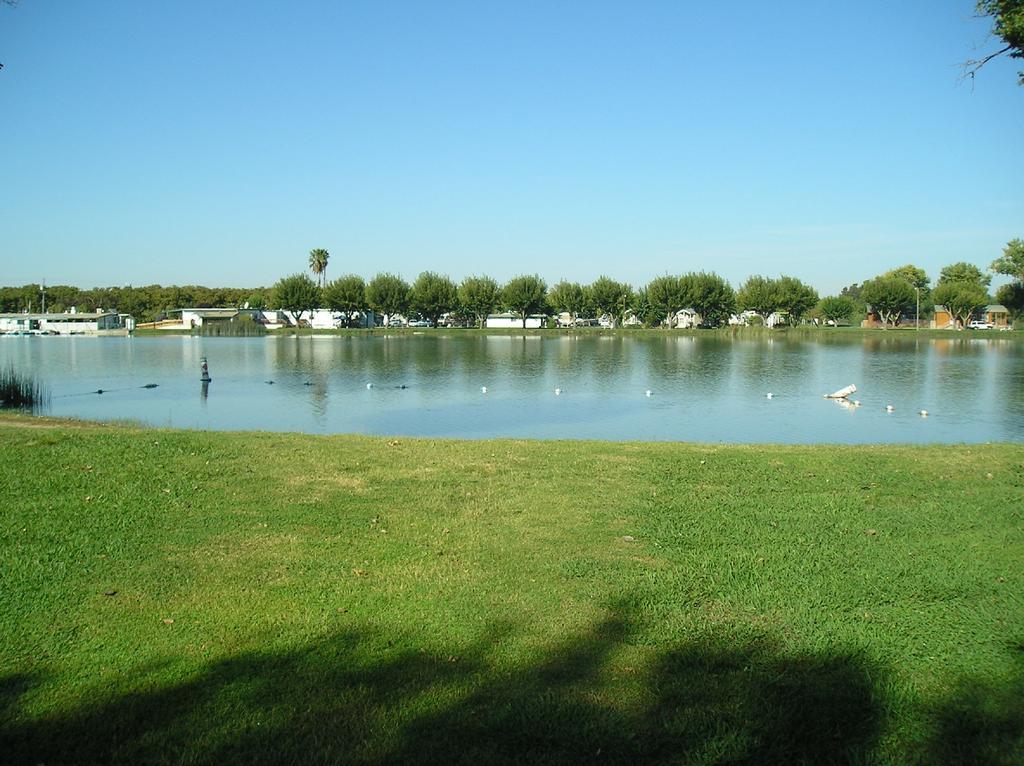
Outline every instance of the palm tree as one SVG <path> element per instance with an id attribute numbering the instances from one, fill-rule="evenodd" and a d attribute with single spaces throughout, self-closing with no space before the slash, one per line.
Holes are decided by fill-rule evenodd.
<path id="1" fill-rule="evenodd" d="M 317 248 L 310 251 L 309 258 L 309 267 L 321 286 L 325 283 L 325 276 L 329 255 L 328 250 L 321 248 Z"/>

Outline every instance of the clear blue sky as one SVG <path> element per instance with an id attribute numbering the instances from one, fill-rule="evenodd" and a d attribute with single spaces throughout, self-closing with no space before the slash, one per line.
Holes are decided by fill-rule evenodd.
<path id="1" fill-rule="evenodd" d="M 391 270 L 411 279 L 426 268 L 461 277 L 484 272 L 502 280 L 521 272 L 588 282 L 602 273 L 639 285 L 660 274 L 708 268 L 737 284 L 752 273 L 793 273 L 825 293 L 911 261 L 935 279 L 941 266 L 961 259 L 986 267 L 1011 237 L 1024 237 L 1024 88 L 1015 83 L 1020 62 L 996 60 L 980 72 L 975 86 L 957 84 L 958 62 L 995 47 L 986 21 L 973 18 L 973 0 L 870 0 L 855 3 L 767 2 L 273 2 L 54 2 L 23 0 L 15 9 L 0 5 L 0 183 L 0 283 L 147 284 L 265 285 L 305 267 L 310 248 L 326 247 L 332 254 L 327 277 Z"/>

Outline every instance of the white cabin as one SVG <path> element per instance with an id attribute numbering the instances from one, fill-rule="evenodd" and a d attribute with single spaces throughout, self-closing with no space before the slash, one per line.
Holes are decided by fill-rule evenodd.
<path id="1" fill-rule="evenodd" d="M 499 314 L 492 314 L 488 316 L 485 325 L 487 328 L 510 329 L 524 329 L 524 324 L 523 319 L 518 315 L 511 312 L 504 312 Z M 543 315 L 527 315 L 525 322 L 525 329 L 539 329 L 544 327 L 547 317 Z"/>

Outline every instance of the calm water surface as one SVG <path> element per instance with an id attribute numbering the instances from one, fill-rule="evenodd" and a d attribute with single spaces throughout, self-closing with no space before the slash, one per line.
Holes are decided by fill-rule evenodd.
<path id="1" fill-rule="evenodd" d="M 103 420 L 133 419 L 158 426 L 213 429 L 354 433 L 474 438 L 511 437 L 722 442 L 853 443 L 1024 441 L 1024 344 L 1008 340 L 871 338 L 800 339 L 733 339 L 714 336 L 500 336 L 465 333 L 391 336 L 232 338 L 152 337 L 128 338 L 0 337 L 0 363 L 41 375 L 53 394 L 48 414 Z M 846 408 L 821 396 L 850 383 L 857 384 L 861 408 Z M 213 380 L 204 392 L 199 380 L 199 359 L 207 356 Z"/>

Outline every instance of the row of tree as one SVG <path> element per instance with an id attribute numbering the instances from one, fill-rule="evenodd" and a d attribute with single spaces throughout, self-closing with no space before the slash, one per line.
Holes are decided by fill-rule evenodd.
<path id="1" fill-rule="evenodd" d="M 241 306 L 266 307 L 272 304 L 272 288 L 213 288 L 192 285 L 174 286 L 149 285 L 145 286 L 104 287 L 85 289 L 67 285 L 42 286 L 38 284 L 30 284 L 19 287 L 0 287 L 0 313 L 41 312 L 45 308 L 47 312 L 61 313 L 75 308 L 79 311 L 90 312 L 98 309 L 113 310 L 131 315 L 142 321 L 152 321 L 172 309 L 217 306 Z"/>
<path id="2" fill-rule="evenodd" d="M 469 276 L 459 286 L 446 276 L 424 271 L 411 286 L 395 274 L 380 273 L 367 284 L 359 275 L 348 275 L 328 283 L 324 279 L 328 253 L 323 248 L 310 251 L 310 269 L 318 279 L 317 283 L 300 273 L 284 278 L 274 286 L 275 305 L 296 312 L 323 306 L 352 316 L 370 309 L 385 316 L 416 313 L 435 324 L 445 314 L 466 317 L 481 325 L 488 314 L 500 309 L 516 313 L 524 324 L 531 313 L 566 313 L 574 321 L 583 316 L 605 316 L 613 326 L 632 315 L 645 325 L 672 324 L 680 309 L 693 309 L 705 326 L 719 326 L 736 312 L 749 311 L 762 318 L 778 313 L 794 324 L 811 315 L 837 324 L 872 310 L 885 325 L 897 325 L 903 316 L 929 317 L 935 302 L 943 305 L 955 319 L 965 326 L 973 314 L 992 300 L 988 290 L 992 277 L 971 263 L 961 262 L 943 268 L 934 291 L 924 270 L 913 265 L 899 267 L 859 285 L 853 284 L 837 295 L 820 298 L 815 290 L 795 277 L 752 276 L 736 291 L 719 274 L 703 272 L 660 276 L 638 290 L 603 275 L 590 285 L 562 280 L 549 288 L 538 275 L 520 275 L 502 286 L 488 276 Z M 1001 288 L 996 297 L 1015 313 L 1024 308 L 1024 241 L 1016 239 L 1008 243 L 1002 255 L 990 265 L 992 271 L 1011 276 L 1015 281 Z"/>
<path id="3" fill-rule="evenodd" d="M 508 309 L 523 320 L 532 313 L 566 313 L 573 318 L 607 316 L 614 325 L 633 315 L 647 326 L 669 323 L 680 309 L 694 309 L 705 325 L 718 326 L 735 313 L 749 309 L 764 318 L 778 311 L 794 323 L 811 316 L 838 322 L 864 316 L 868 306 L 887 324 L 896 324 L 902 316 L 930 317 L 933 304 L 942 304 L 964 324 L 976 310 L 993 299 L 988 293 L 991 277 L 973 264 L 959 263 L 944 267 L 934 288 L 924 270 L 909 264 L 820 299 L 814 289 L 794 277 L 751 276 L 737 291 L 718 274 L 704 272 L 659 276 L 638 290 L 604 275 L 588 285 L 563 280 L 550 287 L 537 275 L 521 275 L 501 285 L 488 276 L 469 276 L 457 285 L 447 276 L 425 271 L 411 285 L 395 274 L 381 273 L 369 281 L 352 274 L 327 282 L 325 276 L 328 253 L 323 248 L 311 251 L 309 264 L 317 282 L 302 273 L 283 278 L 272 288 L 209 288 L 200 286 L 80 288 L 61 285 L 44 288 L 48 311 L 109 309 L 129 313 L 143 321 L 161 318 L 169 309 L 205 306 L 273 307 L 299 311 L 326 307 L 352 316 L 370 309 L 384 316 L 418 314 L 435 323 L 447 313 L 482 324 L 488 313 Z M 1024 241 L 1015 238 L 989 268 L 1014 280 L 1000 288 L 993 298 L 1016 314 L 1024 310 Z M 44 292 L 39 285 L 0 288 L 0 312 L 41 311 Z"/>
<path id="4" fill-rule="evenodd" d="M 955 263 L 942 269 L 938 280 L 933 288 L 925 271 L 910 264 L 887 272 L 863 283 L 850 285 L 837 296 L 823 299 L 819 309 L 826 318 L 862 314 L 869 308 L 887 325 L 897 325 L 902 317 L 931 317 L 935 305 L 943 306 L 960 326 L 965 326 L 973 315 L 992 302 L 1004 305 L 1015 317 L 1024 311 L 1024 241 L 1015 238 L 1007 244 L 1002 255 L 990 264 L 990 271 L 1011 277 L 1012 281 L 1000 287 L 993 296 L 989 292 L 991 277 L 976 266 L 965 262 Z"/>
<path id="5" fill-rule="evenodd" d="M 359 275 L 346 275 L 321 286 L 302 272 L 281 279 L 274 287 L 275 306 L 297 313 L 320 307 L 352 315 L 371 310 L 384 316 L 416 314 L 435 324 L 444 316 L 464 317 L 481 326 L 488 315 L 502 309 L 514 313 L 524 323 L 530 314 L 566 313 L 574 321 L 581 317 L 606 317 L 614 327 L 628 316 L 636 316 L 644 325 L 671 324 L 680 309 L 694 309 L 704 325 L 719 326 L 738 310 L 750 309 L 764 315 L 780 311 L 797 321 L 819 302 L 815 290 L 794 277 L 751 277 L 737 292 L 718 274 L 701 272 L 659 277 L 639 290 L 603 275 L 589 285 L 563 280 L 550 287 L 537 275 L 519 275 L 501 286 L 489 276 L 468 276 L 458 285 L 447 276 L 423 271 L 411 285 L 395 274 L 381 273 L 366 283 Z"/>

